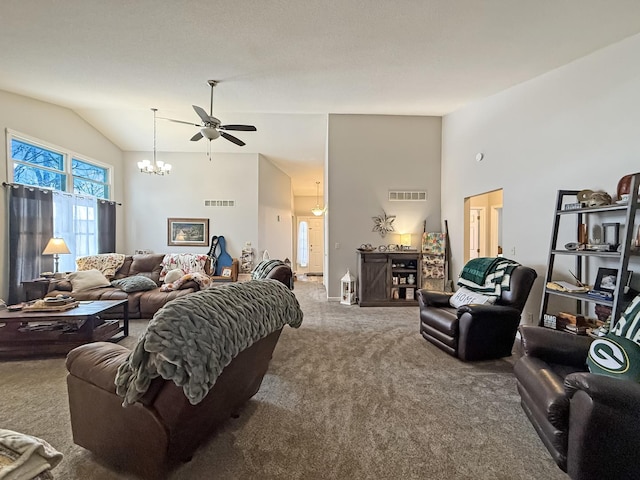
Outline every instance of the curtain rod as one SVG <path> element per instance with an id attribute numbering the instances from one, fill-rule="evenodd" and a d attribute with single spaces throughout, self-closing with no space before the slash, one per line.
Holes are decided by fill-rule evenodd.
<path id="1" fill-rule="evenodd" d="M 38 187 L 28 185 L 13 183 L 3 182 L 2 183 L 2 187 L 20 187 L 29 188 L 34 190 L 38 188 L 43 192 L 59 193 L 65 195 L 76 195 L 82 198 L 86 198 L 81 195 L 73 194 L 56 190 L 49 189 L 45 189 Z M 122 206 L 122 203 L 111 200 L 103 199 L 96 197 L 96 200 L 103 203 L 113 203 L 119 206 Z"/>

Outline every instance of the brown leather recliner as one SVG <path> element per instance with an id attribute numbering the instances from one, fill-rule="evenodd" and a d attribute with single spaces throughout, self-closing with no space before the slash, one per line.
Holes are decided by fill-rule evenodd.
<path id="1" fill-rule="evenodd" d="M 220 375 L 206 397 L 198 404 L 192 405 L 179 387 L 172 382 L 157 378 L 153 380 L 149 389 L 140 402 L 123 408 L 123 399 L 116 394 L 115 380 L 118 368 L 131 351 L 122 346 L 104 342 L 92 343 L 78 347 L 69 353 L 66 363 L 69 372 L 67 379 L 73 439 L 75 443 L 91 451 L 109 464 L 148 479 L 163 479 L 176 464 L 190 460 L 196 449 L 224 422 L 237 413 L 241 406 L 258 391 L 281 332 L 278 330 L 257 342 L 236 356 Z"/>
<path id="2" fill-rule="evenodd" d="M 640 383 L 589 373 L 586 364 L 591 338 L 586 336 L 579 336 L 543 327 L 521 326 L 520 330 L 524 355 L 515 363 L 514 370 L 522 407 L 555 462 L 575 480 L 628 479 L 640 479 L 640 472 L 637 459 L 637 448 L 640 443 Z"/>
<path id="3" fill-rule="evenodd" d="M 116 393 L 116 380 L 118 369 L 125 361 L 131 351 L 123 346 L 105 342 L 90 343 L 76 348 L 68 354 L 66 362 L 68 373 L 67 382 L 73 439 L 75 443 L 91 451 L 111 465 L 135 473 L 141 477 L 155 480 L 164 478 L 176 464 L 190 460 L 197 448 L 224 422 L 232 416 L 258 391 L 281 333 L 281 328 L 260 339 L 234 357 L 217 378 L 213 386 L 199 403 L 192 405 L 182 389 L 170 380 L 154 377 L 143 398 L 123 409 L 123 398 Z M 275 296 L 275 311 L 280 307 L 289 314 L 294 315 L 291 305 L 282 305 L 281 297 Z M 262 309 L 247 310 L 261 320 Z M 202 291 L 185 300 L 199 301 L 198 296 L 207 294 Z M 302 315 L 298 305 L 297 312 Z"/>
<path id="4" fill-rule="evenodd" d="M 454 308 L 450 306 L 449 299 L 454 294 L 421 289 L 417 292 L 420 311 L 420 333 L 427 340 L 446 352 L 465 361 L 483 360 L 510 356 L 523 309 L 537 274 L 533 269 L 523 266 L 518 266 L 511 272 L 510 290 L 503 290 L 501 295 L 494 304 L 472 304 Z"/>

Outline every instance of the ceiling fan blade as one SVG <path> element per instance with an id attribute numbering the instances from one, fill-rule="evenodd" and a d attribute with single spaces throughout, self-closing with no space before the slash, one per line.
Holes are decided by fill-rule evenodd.
<path id="1" fill-rule="evenodd" d="M 224 138 L 240 146 L 244 146 L 246 144 L 245 143 L 236 137 L 231 135 L 224 132 L 220 132 L 220 135 Z"/>
<path id="2" fill-rule="evenodd" d="M 257 131 L 256 127 L 252 125 L 245 125 L 231 124 L 229 125 L 222 125 L 218 128 L 225 130 L 240 131 Z"/>
<path id="3" fill-rule="evenodd" d="M 198 115 L 202 120 L 202 121 L 206 123 L 210 123 L 211 121 L 210 117 L 206 112 L 205 110 L 198 106 L 194 105 L 192 105 L 193 108 Z"/>
<path id="4" fill-rule="evenodd" d="M 196 124 L 192 122 L 185 121 L 173 119 L 165 117 L 157 117 L 158 119 L 162 119 L 177 123 L 185 124 L 189 125 L 196 126 L 200 127 L 201 125 L 200 124 Z"/>
<path id="5" fill-rule="evenodd" d="M 193 141 L 197 141 L 204 137 L 203 136 L 201 132 L 197 132 L 190 140 Z"/>

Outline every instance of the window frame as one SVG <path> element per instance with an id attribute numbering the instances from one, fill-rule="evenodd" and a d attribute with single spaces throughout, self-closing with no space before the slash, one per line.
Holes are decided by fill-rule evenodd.
<path id="1" fill-rule="evenodd" d="M 65 190 L 61 190 L 37 185 L 27 185 L 33 187 L 54 190 L 67 193 L 84 196 L 94 196 L 83 192 L 81 193 L 74 193 L 74 179 L 79 179 L 95 183 L 103 184 L 106 188 L 108 194 L 107 197 L 94 197 L 102 200 L 111 201 L 113 196 L 113 166 L 103 163 L 85 155 L 80 154 L 74 151 L 11 129 L 7 128 L 6 133 L 7 173 L 7 178 L 10 183 L 14 183 L 14 167 L 16 160 L 22 164 L 28 164 L 28 162 L 22 162 L 13 158 L 12 153 L 12 140 L 15 140 L 30 144 L 53 152 L 63 156 L 64 170 L 56 170 L 45 167 L 39 167 L 59 173 L 65 176 Z M 106 170 L 106 182 L 98 182 L 90 178 L 74 175 L 73 170 L 73 159 Z"/>

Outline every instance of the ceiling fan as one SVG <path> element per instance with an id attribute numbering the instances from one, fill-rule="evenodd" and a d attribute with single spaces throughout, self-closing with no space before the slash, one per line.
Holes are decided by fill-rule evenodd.
<path id="1" fill-rule="evenodd" d="M 195 105 L 191 105 L 202 121 L 201 123 L 197 123 L 161 117 L 157 117 L 174 122 L 186 124 L 200 127 L 200 131 L 194 135 L 190 140 L 197 141 L 204 137 L 209 140 L 215 140 L 220 136 L 240 146 L 245 146 L 244 142 L 236 137 L 226 132 L 229 131 L 257 131 L 256 127 L 252 125 L 241 125 L 237 124 L 221 125 L 221 121 L 217 118 L 213 116 L 213 89 L 219 82 L 215 80 L 209 80 L 208 83 L 211 87 L 210 113 L 209 114 L 202 108 Z"/>

